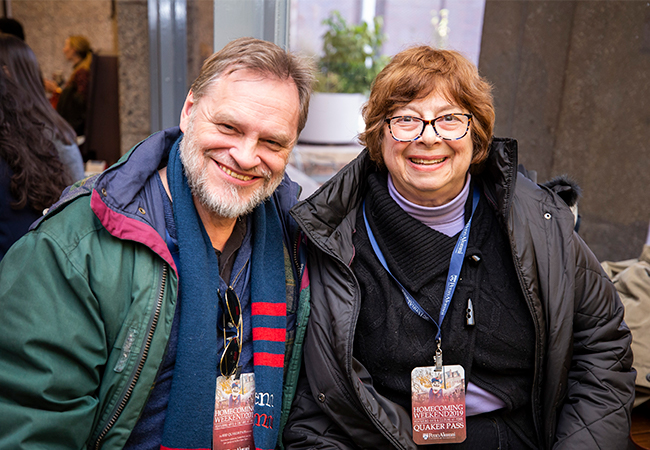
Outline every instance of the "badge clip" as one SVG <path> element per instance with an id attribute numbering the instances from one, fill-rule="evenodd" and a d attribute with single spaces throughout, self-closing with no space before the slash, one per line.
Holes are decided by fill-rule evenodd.
<path id="1" fill-rule="evenodd" d="M 437 347 L 435 355 L 435 370 L 438 371 L 442 371 L 442 359 L 441 340 L 439 339 L 435 342 L 437 343 Z"/>

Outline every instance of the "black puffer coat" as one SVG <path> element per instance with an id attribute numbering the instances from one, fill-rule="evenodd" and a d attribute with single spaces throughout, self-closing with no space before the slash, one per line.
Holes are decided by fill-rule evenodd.
<path id="1" fill-rule="evenodd" d="M 587 246 L 574 231 L 574 216 L 560 197 L 517 173 L 517 146 L 515 140 L 495 139 L 483 172 L 475 178 L 509 236 L 513 259 L 521 287 L 532 311 L 536 338 L 532 401 L 536 428 L 544 449 L 590 450 L 597 449 L 614 450 L 627 448 L 635 375 L 632 368 L 631 334 L 622 321 L 624 310 L 612 284 Z M 312 302 L 312 310 L 304 348 L 305 376 L 301 382 L 284 435 L 286 449 L 417 448 L 412 439 L 410 414 L 375 391 L 369 372 L 352 356 L 353 339 L 360 306 L 359 285 L 350 266 L 355 252 L 352 241 L 358 209 L 364 196 L 367 174 L 376 169 L 366 151 L 308 199 L 294 207 L 292 214 L 310 240 L 309 264 Z"/>

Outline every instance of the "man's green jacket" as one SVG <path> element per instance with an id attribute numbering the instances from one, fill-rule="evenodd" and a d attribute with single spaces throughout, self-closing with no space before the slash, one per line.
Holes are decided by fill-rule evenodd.
<path id="1" fill-rule="evenodd" d="M 152 174 L 165 165 L 169 150 L 181 133 L 176 127 L 156 134 L 139 144 L 117 164 L 101 174 L 81 181 L 70 187 L 39 223 L 10 249 L 0 266 L 0 449 L 76 449 L 89 448 L 118 449 L 123 447 L 148 398 L 166 349 L 176 305 L 178 282 L 175 264 L 165 242 L 164 210 L 158 185 Z M 297 248 L 298 231 L 287 212 L 296 201 L 299 187 L 286 177 L 270 201 L 275 201 L 285 233 L 286 265 L 293 268 L 287 278 L 298 281 L 287 289 L 287 343 L 282 425 L 290 406 L 300 365 L 300 354 L 308 310 L 309 289 L 301 253 Z"/>

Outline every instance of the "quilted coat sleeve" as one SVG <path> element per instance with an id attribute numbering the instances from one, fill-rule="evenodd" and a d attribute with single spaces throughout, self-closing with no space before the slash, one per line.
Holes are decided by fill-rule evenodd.
<path id="1" fill-rule="evenodd" d="M 324 449 L 341 450 L 353 450 L 357 448 L 344 433 L 322 410 L 314 399 L 306 377 L 303 370 L 300 378 L 289 418 L 283 434 L 284 448 L 290 450 Z"/>
<path id="2" fill-rule="evenodd" d="M 59 243 L 44 233 L 31 231 L 9 250 L 0 267 L 0 449 L 83 449 L 90 434 L 98 403 L 97 394 L 102 366 L 106 362 L 107 347 L 101 314 L 88 283 L 75 265 L 69 261 Z"/>
<path id="3" fill-rule="evenodd" d="M 631 333 L 623 321 L 624 309 L 613 284 L 605 274 L 596 258 L 578 235 L 574 234 L 576 260 L 575 279 L 575 314 L 573 320 L 573 353 L 568 374 L 565 399 L 558 412 L 554 449 L 601 449 L 614 450 L 627 448 L 630 425 L 630 416 L 634 395 L 635 372 L 632 368 Z"/>

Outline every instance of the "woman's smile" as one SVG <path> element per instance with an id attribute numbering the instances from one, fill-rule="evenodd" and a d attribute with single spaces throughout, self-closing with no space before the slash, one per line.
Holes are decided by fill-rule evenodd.
<path id="1" fill-rule="evenodd" d="M 438 164 L 443 162 L 447 159 L 446 158 L 434 159 L 433 160 L 417 158 L 409 158 L 409 159 L 413 164 L 420 165 L 431 165 Z"/>

